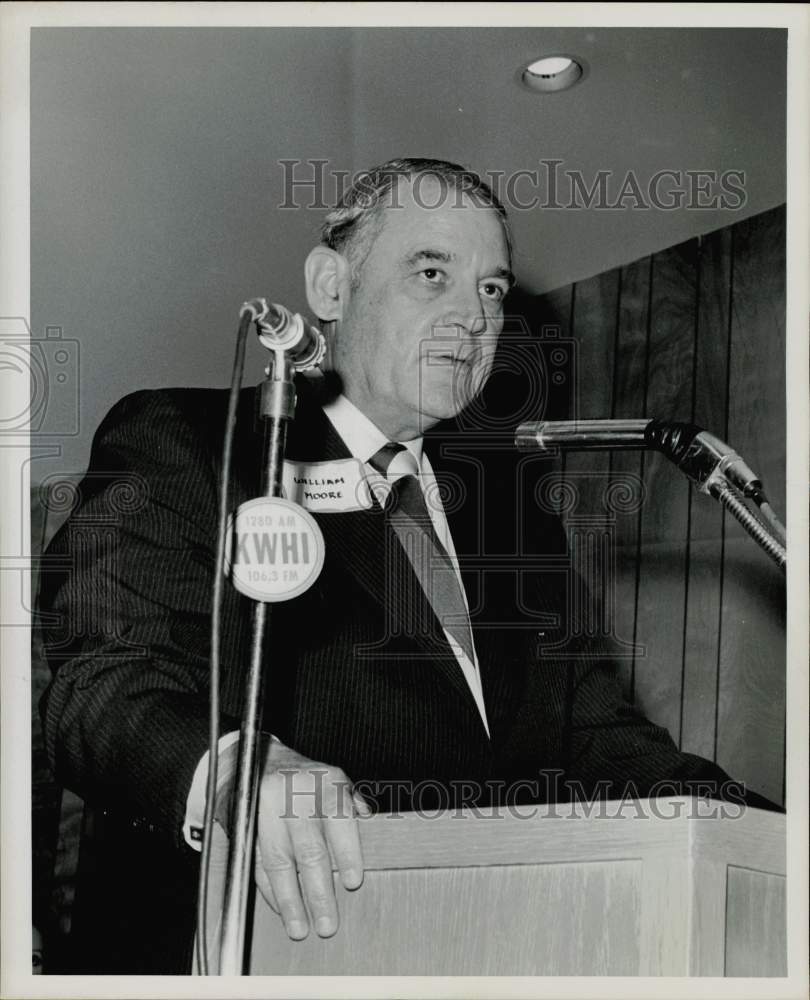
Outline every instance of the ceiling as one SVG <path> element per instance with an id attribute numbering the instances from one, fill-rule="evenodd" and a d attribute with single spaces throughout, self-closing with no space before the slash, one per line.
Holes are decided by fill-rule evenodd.
<path id="1" fill-rule="evenodd" d="M 592 188 L 599 172 L 608 171 L 604 202 L 615 205 L 630 171 L 638 181 L 641 198 L 631 192 L 617 208 L 513 209 L 512 216 L 518 251 L 518 274 L 526 286 L 537 291 L 558 287 L 773 207 L 785 200 L 786 32 L 778 29 L 509 29 L 355 30 L 352 41 L 352 137 L 358 167 L 404 151 L 459 160 L 481 171 L 537 171 L 538 180 L 524 175 L 512 188 L 518 202 L 525 204 L 535 195 L 548 205 L 547 175 L 553 169 L 540 161 L 557 161 L 558 204 L 570 205 L 573 188 L 564 171 L 579 172 L 587 188 Z M 516 83 L 517 70 L 540 55 L 558 53 L 580 56 L 588 67 L 585 79 L 568 91 L 541 96 Z M 685 177 L 684 171 L 710 171 L 742 171 L 745 195 L 729 198 L 730 208 L 706 207 L 721 191 L 708 177 L 701 180 L 706 192 L 692 192 L 692 206 L 677 210 L 658 208 L 649 199 L 650 180 L 661 170 L 682 171 L 680 180 L 662 177 L 659 193 L 681 189 L 686 207 L 697 179 Z"/>

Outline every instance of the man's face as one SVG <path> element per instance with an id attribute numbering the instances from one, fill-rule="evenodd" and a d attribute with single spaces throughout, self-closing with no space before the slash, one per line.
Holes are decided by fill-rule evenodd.
<path id="1" fill-rule="evenodd" d="M 510 285 L 509 254 L 502 224 L 494 209 L 477 205 L 467 197 L 442 186 L 436 178 L 422 176 L 415 194 L 409 179 L 400 178 L 398 196 L 383 209 L 384 220 L 357 277 L 357 286 L 351 290 L 335 342 L 334 363 L 343 380 L 345 394 L 390 438 L 408 440 L 441 420 L 453 417 L 480 391 L 489 375 L 503 319 L 502 301 Z"/>

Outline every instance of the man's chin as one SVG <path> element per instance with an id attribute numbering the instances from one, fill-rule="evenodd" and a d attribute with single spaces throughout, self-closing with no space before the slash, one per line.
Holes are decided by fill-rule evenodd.
<path id="1" fill-rule="evenodd" d="M 426 431 L 440 423 L 454 420 L 472 400 L 450 399 L 423 404 L 420 413 L 421 431 Z"/>
<path id="2" fill-rule="evenodd" d="M 419 402 L 419 411 L 422 416 L 423 429 L 427 429 L 437 423 L 454 419 L 475 401 L 484 385 L 488 372 L 484 373 L 477 368 L 465 367 L 460 370 L 456 368 L 451 377 L 432 380 L 423 382 Z"/>

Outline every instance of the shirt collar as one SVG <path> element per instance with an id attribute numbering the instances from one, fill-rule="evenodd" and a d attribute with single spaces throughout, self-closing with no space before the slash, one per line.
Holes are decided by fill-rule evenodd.
<path id="1" fill-rule="evenodd" d="M 323 405 L 324 412 L 354 457 L 366 463 L 374 456 L 379 449 L 390 441 L 377 426 L 345 396 L 341 394 L 331 401 Z M 418 437 L 411 440 L 400 442 L 414 455 L 418 468 L 422 468 L 423 437 Z"/>

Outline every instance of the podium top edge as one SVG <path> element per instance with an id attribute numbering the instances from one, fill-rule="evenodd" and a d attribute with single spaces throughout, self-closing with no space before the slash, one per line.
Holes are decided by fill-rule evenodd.
<path id="1" fill-rule="evenodd" d="M 786 816 L 736 803 L 682 796 L 651 799 L 613 800 L 536 805 L 524 804 L 483 809 L 465 809 L 380 814 L 358 821 L 366 870 L 523 864 L 572 863 L 639 858 L 649 855 L 725 858 L 728 863 L 783 874 L 785 870 Z"/>

